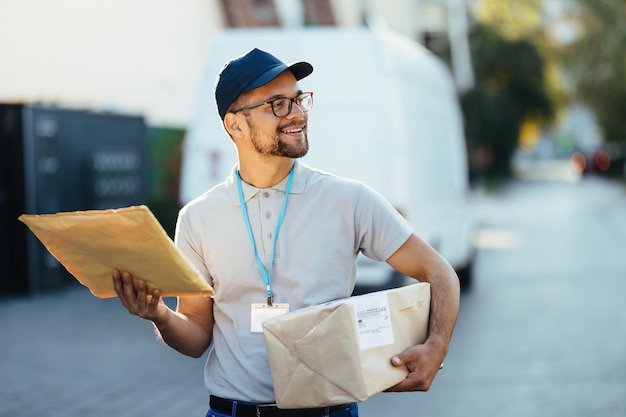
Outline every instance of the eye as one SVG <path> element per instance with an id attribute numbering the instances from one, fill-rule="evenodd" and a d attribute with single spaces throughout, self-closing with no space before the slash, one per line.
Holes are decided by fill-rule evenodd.
<path id="1" fill-rule="evenodd" d="M 272 106 L 275 111 L 279 111 L 283 109 L 288 106 L 289 99 L 279 99 L 272 102 Z"/>

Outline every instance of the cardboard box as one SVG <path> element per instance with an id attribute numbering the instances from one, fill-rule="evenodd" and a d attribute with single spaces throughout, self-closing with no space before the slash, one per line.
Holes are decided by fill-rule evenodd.
<path id="1" fill-rule="evenodd" d="M 409 372 L 405 367 L 393 367 L 390 362 L 391 357 L 414 345 L 425 342 L 427 336 L 430 307 L 430 287 L 428 283 L 417 283 L 409 286 L 352 297 L 301 309 L 263 321 L 264 334 L 278 408 L 316 407 L 364 400 L 404 380 Z"/>

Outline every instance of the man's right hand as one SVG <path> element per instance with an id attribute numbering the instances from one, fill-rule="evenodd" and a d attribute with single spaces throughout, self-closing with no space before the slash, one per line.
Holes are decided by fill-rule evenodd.
<path id="1" fill-rule="evenodd" d="M 170 317 L 171 311 L 161 298 L 160 290 L 156 289 L 150 294 L 148 294 L 147 285 L 145 281 L 141 280 L 137 280 L 137 288 L 135 288 L 131 274 L 125 271 L 113 270 L 112 275 L 115 290 L 122 304 L 129 312 L 129 313 L 154 322 L 157 326 L 165 323 Z"/>

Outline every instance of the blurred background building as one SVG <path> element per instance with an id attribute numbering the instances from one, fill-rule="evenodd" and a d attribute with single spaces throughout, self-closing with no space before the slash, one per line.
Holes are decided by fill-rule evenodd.
<path id="1" fill-rule="evenodd" d="M 150 125 L 185 127 L 193 110 L 207 44 L 220 28 L 277 26 L 286 27 L 325 25 L 345 27 L 382 24 L 421 43 L 439 55 L 450 49 L 451 67 L 461 92 L 473 87 L 474 80 L 467 36 L 477 21 L 497 27 L 511 37 L 520 38 L 546 30 L 561 42 L 575 36 L 575 24 L 568 21 L 563 1 L 417 0 L 191 0 L 181 5 L 170 0 L 100 1 L 62 0 L 51 2 L 43 0 L 0 0 L 0 52 L 4 63 L 0 71 L 0 102 L 39 102 L 143 114 Z"/>

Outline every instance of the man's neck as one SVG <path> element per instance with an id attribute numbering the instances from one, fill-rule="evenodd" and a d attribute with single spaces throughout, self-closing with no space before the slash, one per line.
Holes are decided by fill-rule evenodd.
<path id="1" fill-rule="evenodd" d="M 240 160 L 239 172 L 242 180 L 251 185 L 258 188 L 266 188 L 271 187 L 279 183 L 285 178 L 286 178 L 295 162 L 292 158 L 281 158 L 281 161 L 268 161 L 265 163 L 247 164 L 241 161 Z"/>

